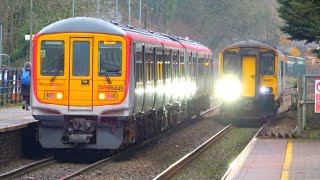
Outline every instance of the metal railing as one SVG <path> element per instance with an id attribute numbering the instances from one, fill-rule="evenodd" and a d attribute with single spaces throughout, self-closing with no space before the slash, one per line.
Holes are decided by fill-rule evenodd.
<path id="1" fill-rule="evenodd" d="M 21 89 L 19 77 L 18 75 L 21 74 L 21 70 L 15 69 L 0 69 L 0 106 L 2 106 L 6 104 L 14 104 L 19 103 L 21 102 L 20 89 Z"/>

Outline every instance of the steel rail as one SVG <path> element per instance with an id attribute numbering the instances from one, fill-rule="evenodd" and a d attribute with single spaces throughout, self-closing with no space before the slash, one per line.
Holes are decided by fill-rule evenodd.
<path id="1" fill-rule="evenodd" d="M 231 127 L 233 126 L 229 125 L 220 131 L 215 135 L 202 144 L 194 150 L 186 155 L 182 158 L 170 166 L 160 174 L 153 179 L 155 180 L 164 179 L 168 179 L 174 175 L 177 172 L 184 167 L 191 161 L 195 158 L 211 145 L 211 144 L 215 142 L 225 135 L 228 132 L 233 128 Z"/>
<path id="2" fill-rule="evenodd" d="M 100 167 L 106 162 L 111 160 L 115 157 L 109 157 L 104 159 L 103 159 L 92 164 L 88 166 L 83 168 L 76 172 L 72 174 L 71 174 L 59 179 L 60 180 L 65 180 L 70 179 L 79 175 L 89 170 L 96 169 Z"/>
<path id="3" fill-rule="evenodd" d="M 35 170 L 51 164 L 57 161 L 53 159 L 55 158 L 50 157 L 52 158 L 48 158 L 37 161 L 24 166 L 18 168 L 14 170 L 1 174 L 0 175 L 0 179 L 11 179 L 19 177 L 25 174 Z"/>

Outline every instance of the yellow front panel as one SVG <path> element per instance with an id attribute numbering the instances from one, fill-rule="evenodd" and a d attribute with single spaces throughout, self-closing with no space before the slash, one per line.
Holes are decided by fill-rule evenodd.
<path id="1" fill-rule="evenodd" d="M 256 67 L 256 60 L 255 56 L 243 56 L 242 59 L 242 92 L 241 96 L 244 97 L 255 97 L 255 89 Z"/>
<path id="2" fill-rule="evenodd" d="M 62 34 L 43 35 L 39 37 L 37 44 L 37 51 L 41 53 L 37 53 L 37 85 L 36 94 L 40 101 L 45 103 L 54 104 L 77 107 L 83 106 L 87 107 L 117 104 L 123 102 L 125 95 L 126 84 L 125 84 L 127 69 L 126 59 L 127 55 L 127 42 L 123 37 L 114 35 L 86 33 L 60 33 Z M 111 84 L 107 83 L 106 77 L 98 74 L 99 70 L 99 42 L 106 44 L 111 44 L 115 42 L 121 42 L 122 46 L 121 59 L 122 64 L 121 69 L 121 76 L 110 76 Z M 63 69 L 64 71 L 62 75 L 47 75 L 45 76 L 40 73 L 42 60 L 45 55 L 41 48 L 41 43 L 46 41 L 59 41 L 63 42 L 64 60 Z M 87 42 L 89 46 L 89 51 L 88 64 L 81 64 L 81 67 L 78 66 L 78 72 L 81 72 L 81 68 L 87 68 L 89 69 L 88 73 L 84 75 L 80 74 L 74 74 L 74 66 L 80 65 L 77 62 L 77 58 L 74 59 L 74 48 L 73 46 L 75 42 Z M 63 97 L 61 100 L 49 98 L 45 94 L 59 92 L 63 93 Z M 99 93 L 104 93 L 113 95 L 114 98 L 107 100 L 98 99 Z M 83 50 L 77 51 L 81 53 Z M 82 56 L 78 56 L 80 59 Z"/>

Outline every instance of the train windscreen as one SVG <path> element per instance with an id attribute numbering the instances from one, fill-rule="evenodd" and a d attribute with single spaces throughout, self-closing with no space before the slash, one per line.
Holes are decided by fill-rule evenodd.
<path id="1" fill-rule="evenodd" d="M 64 42 L 62 41 L 42 41 L 41 44 L 40 59 L 41 57 L 41 75 L 44 76 L 63 76 L 64 74 Z"/>
<path id="2" fill-rule="evenodd" d="M 229 51 L 225 51 L 223 55 L 223 73 L 228 74 L 233 74 L 237 72 L 238 56 L 237 52 Z"/>
<path id="3" fill-rule="evenodd" d="M 261 55 L 261 74 L 264 75 L 273 75 L 275 71 L 275 56 L 273 52 L 263 52 Z"/>
<path id="4" fill-rule="evenodd" d="M 99 76 L 105 76 L 106 72 L 109 76 L 114 76 L 118 77 L 121 76 L 122 72 L 121 73 L 122 65 L 122 43 L 120 42 L 99 42 Z"/>

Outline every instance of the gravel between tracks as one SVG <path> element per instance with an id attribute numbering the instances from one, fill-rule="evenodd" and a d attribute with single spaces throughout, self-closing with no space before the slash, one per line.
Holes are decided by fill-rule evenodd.
<path id="1" fill-rule="evenodd" d="M 183 169 L 175 175 L 172 179 L 220 179 L 228 169 L 233 160 L 237 158 L 237 157 L 254 136 L 258 130 L 257 128 L 234 128 L 224 136 L 215 143 L 213 144 L 207 149 L 198 157 L 189 164 Z"/>
<path id="2" fill-rule="evenodd" d="M 115 161 L 107 163 L 102 167 L 90 173 L 85 174 L 73 179 L 146 179 L 152 179 L 173 163 L 185 155 L 204 142 L 210 137 L 214 135 L 224 127 L 215 120 L 219 119 L 211 116 L 216 113 L 212 113 L 206 117 L 200 120 L 192 120 L 185 122 L 177 127 L 176 129 L 166 132 L 163 136 L 157 143 L 149 145 L 148 146 L 138 150 L 132 154 L 128 155 L 128 159 Z"/>

